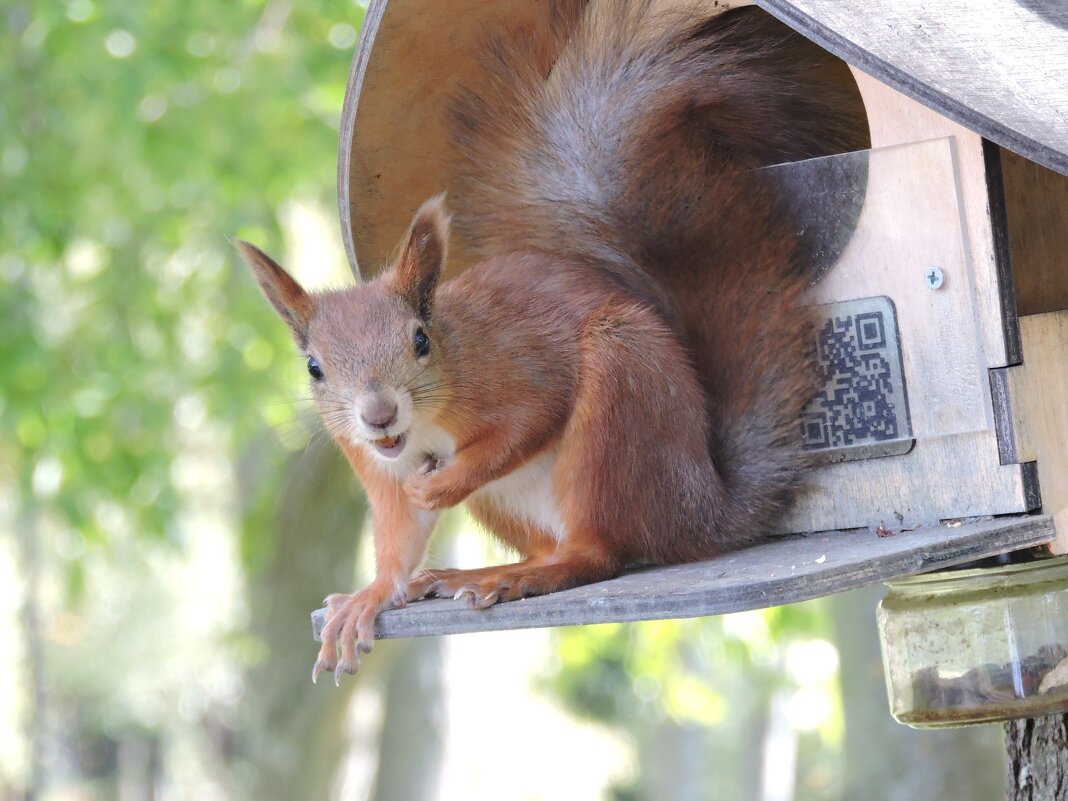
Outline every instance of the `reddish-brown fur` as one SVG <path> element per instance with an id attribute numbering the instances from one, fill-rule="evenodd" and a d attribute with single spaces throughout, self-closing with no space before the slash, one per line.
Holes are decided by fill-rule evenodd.
<path id="1" fill-rule="evenodd" d="M 484 260 L 439 287 L 450 225 L 440 197 L 420 208 L 392 269 L 357 289 L 308 296 L 270 258 L 243 242 L 241 248 L 265 292 L 324 375 L 312 385 L 324 419 L 368 491 L 373 513 L 377 578 L 357 594 L 332 596 L 316 670 L 356 671 L 360 652 L 370 650 L 376 613 L 426 595 L 464 594 L 476 608 L 606 578 L 632 564 L 691 561 L 754 541 L 787 503 L 802 464 L 793 429 L 809 389 L 805 352 L 810 321 L 800 305 L 808 278 L 792 259 L 793 236 L 772 189 L 737 165 L 819 153 L 811 131 L 771 132 L 793 113 L 825 134 L 835 105 L 832 89 L 822 98 L 796 98 L 786 90 L 799 67 L 776 67 L 776 47 L 789 54 L 792 42 L 747 46 L 744 24 L 705 23 L 687 16 L 651 17 L 643 1 L 583 12 L 581 2 L 556 8 L 555 37 L 532 52 L 521 34 L 492 45 L 485 95 L 465 94 L 454 110 L 466 190 L 457 199 L 464 230 Z M 517 564 L 471 571 L 437 570 L 415 574 L 439 512 L 473 495 L 469 509 L 495 534 L 525 557 Z M 377 430 L 359 421 L 360 410 L 392 406 L 397 421 Z M 501 483 L 513 474 L 529 478 L 530 488 Z M 402 439 L 400 456 L 379 456 Z M 547 488 L 536 482 L 549 470 Z"/>

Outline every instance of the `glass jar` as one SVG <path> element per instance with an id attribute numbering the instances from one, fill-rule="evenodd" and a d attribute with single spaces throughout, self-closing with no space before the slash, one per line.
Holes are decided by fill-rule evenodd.
<path id="1" fill-rule="evenodd" d="M 918 728 L 954 726 L 1024 717 L 1038 717 L 1068 710 L 1068 556 L 1000 567 L 937 572 L 889 582 L 889 592 L 879 606 L 877 613 L 891 712 L 899 722 Z"/>

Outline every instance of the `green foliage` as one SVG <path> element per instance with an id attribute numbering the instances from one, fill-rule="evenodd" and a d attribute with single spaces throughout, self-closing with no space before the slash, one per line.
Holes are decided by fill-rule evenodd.
<path id="1" fill-rule="evenodd" d="M 229 469 L 224 462 L 199 461 L 188 453 L 190 439 L 210 429 L 220 459 L 240 451 L 252 435 L 286 414 L 300 370 L 283 326 L 277 323 L 230 250 L 227 236 L 247 236 L 276 251 L 281 244 L 275 209 L 294 193 L 331 203 L 339 110 L 361 7 L 331 3 L 100 2 L 71 0 L 65 3 L 14 3 L 4 9 L 6 52 L 0 70 L 0 278 L 3 282 L 0 310 L 0 461 L 4 481 L 76 539 L 103 544 L 121 527 L 139 536 L 182 542 L 181 528 L 174 525 L 185 488 Z"/>
<path id="2" fill-rule="evenodd" d="M 716 691 L 721 676 L 743 674 L 757 679 L 771 692 L 778 687 L 792 687 L 797 683 L 785 670 L 789 646 L 831 636 L 829 621 L 819 605 L 809 603 L 774 608 L 721 618 L 664 621 L 629 625 L 615 624 L 560 630 L 557 640 L 558 666 L 548 681 L 576 711 L 596 720 L 610 721 L 650 715 L 713 725 L 725 716 L 730 702 Z"/>
<path id="3" fill-rule="evenodd" d="M 249 569 L 268 562 L 276 531 L 268 519 L 292 450 L 308 443 L 294 399 L 305 393 L 303 368 L 287 332 L 262 298 L 227 239 L 244 236 L 277 253 L 284 245 L 278 210 L 294 197 L 332 214 L 339 110 L 363 8 L 355 2 L 66 0 L 0 3 L 0 359 L 0 557 L 19 559 L 15 571 L 25 586 L 8 586 L 2 600 L 28 603 L 23 653 L 0 656 L 0 672 L 16 671 L 21 723 L 4 706 L 0 727 L 17 726 L 49 745 L 52 762 L 41 768 L 51 781 L 61 781 L 62 749 L 78 741 L 143 743 L 178 774 L 200 777 L 189 743 L 213 753 L 212 734 L 240 729 L 240 670 L 265 647 L 242 630 L 242 580 L 230 554 L 239 551 Z M 0 751 L 0 794 L 29 783 L 32 743 L 19 752 Z M 262 501 L 246 519 L 239 505 L 249 498 Z M 33 694 L 35 681 L 48 688 L 46 696 Z"/>
<path id="4" fill-rule="evenodd" d="M 778 726 L 789 730 L 799 749 L 799 799 L 834 798 L 835 755 L 843 732 L 837 680 L 837 653 L 830 641 L 833 633 L 824 603 L 813 602 L 715 618 L 561 629 L 557 634 L 557 661 L 543 683 L 574 712 L 627 733 L 636 746 L 641 764 L 635 783 L 615 788 L 613 799 L 675 797 L 668 788 L 679 787 L 680 798 L 700 787 L 701 797 L 753 798 L 759 777 L 752 772 L 761 759 L 762 733 L 773 713 L 779 716 Z M 672 753 L 675 740 L 689 745 L 682 754 Z"/>

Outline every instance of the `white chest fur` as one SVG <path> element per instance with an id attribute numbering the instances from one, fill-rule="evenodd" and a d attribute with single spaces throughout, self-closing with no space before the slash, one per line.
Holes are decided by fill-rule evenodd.
<path id="1" fill-rule="evenodd" d="M 561 542 L 565 532 L 553 485 L 553 477 L 558 448 L 552 446 L 507 475 L 484 486 L 475 492 L 472 497 L 491 502 L 505 513 L 530 524 Z M 430 454 L 447 460 L 455 454 L 455 442 L 447 432 L 437 426 L 424 424 L 411 429 L 406 447 L 398 458 L 391 459 L 380 456 L 373 449 L 369 449 L 382 469 L 403 481 L 422 467 Z"/>
<path id="2" fill-rule="evenodd" d="M 511 516 L 529 523 L 540 530 L 551 535 L 559 542 L 564 538 L 565 530 L 553 486 L 553 477 L 558 448 L 554 445 L 509 474 L 486 485 L 472 496 L 489 501 Z"/>

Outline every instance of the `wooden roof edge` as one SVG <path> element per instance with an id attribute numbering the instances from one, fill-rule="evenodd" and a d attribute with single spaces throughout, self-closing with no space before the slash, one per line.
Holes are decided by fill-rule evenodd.
<path id="1" fill-rule="evenodd" d="M 1068 175 L 1068 154 L 968 105 L 961 100 L 919 79 L 909 72 L 874 54 L 815 17 L 802 11 L 790 0 L 755 0 L 755 4 L 833 54 L 906 95 L 990 140 L 1014 152 L 1061 174 Z"/>

